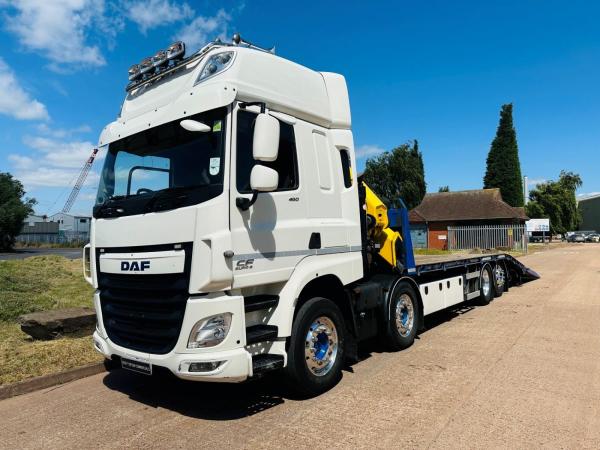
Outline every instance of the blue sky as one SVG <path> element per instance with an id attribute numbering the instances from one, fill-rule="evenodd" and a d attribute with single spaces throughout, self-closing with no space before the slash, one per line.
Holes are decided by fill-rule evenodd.
<path id="1" fill-rule="evenodd" d="M 278 54 L 317 70 L 344 73 L 349 86 L 359 170 L 367 157 L 412 139 L 418 139 L 424 155 L 428 192 L 448 184 L 452 190 L 481 188 L 485 159 L 496 130 L 500 105 L 512 101 L 523 173 L 534 182 L 557 178 L 561 168 L 579 173 L 585 182 L 579 194 L 600 192 L 600 2 L 519 1 L 335 2 L 275 2 L 135 0 L 0 0 L 0 171 L 9 171 L 23 181 L 29 194 L 38 200 L 38 214 L 60 211 L 81 166 L 92 149 L 103 126 L 115 118 L 124 97 L 127 67 L 182 37 L 193 50 L 217 36 L 230 37 L 235 31 L 263 46 L 276 45 Z M 90 213 L 102 160 L 95 166 L 72 212 Z"/>

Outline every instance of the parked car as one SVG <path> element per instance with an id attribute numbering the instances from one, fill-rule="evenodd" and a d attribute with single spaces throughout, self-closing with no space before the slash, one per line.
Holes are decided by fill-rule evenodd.
<path id="1" fill-rule="evenodd" d="M 581 233 L 572 233 L 567 239 L 568 242 L 584 243 L 586 239 L 585 240 L 585 235 Z"/>
<path id="2" fill-rule="evenodd" d="M 596 243 L 600 242 L 600 234 L 596 233 L 592 233 L 588 235 L 587 235 L 585 240 L 587 241 L 585 242 L 592 242 Z"/>

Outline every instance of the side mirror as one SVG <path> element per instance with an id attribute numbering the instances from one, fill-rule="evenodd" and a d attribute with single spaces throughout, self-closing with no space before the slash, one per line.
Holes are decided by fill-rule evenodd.
<path id="1" fill-rule="evenodd" d="M 253 191 L 262 192 L 270 192 L 276 190 L 278 185 L 279 180 L 279 176 L 277 171 L 268 167 L 261 165 L 255 165 L 252 169 L 250 177 L 250 184 Z"/>
<path id="2" fill-rule="evenodd" d="M 189 119 L 188 119 L 180 121 L 180 125 L 181 127 L 188 131 L 195 132 L 209 132 L 211 131 L 211 127 L 201 122 Z"/>
<path id="3" fill-rule="evenodd" d="M 275 191 L 277 188 L 279 180 L 279 174 L 275 170 L 259 164 L 257 164 L 252 168 L 250 176 L 250 183 L 253 193 L 251 199 L 240 197 L 236 198 L 236 205 L 243 211 L 247 211 L 257 200 L 259 192 L 268 192 Z"/>
<path id="4" fill-rule="evenodd" d="M 271 162 L 277 160 L 280 134 L 279 120 L 265 113 L 261 113 L 256 118 L 254 127 L 253 144 L 253 158 L 258 161 Z"/>

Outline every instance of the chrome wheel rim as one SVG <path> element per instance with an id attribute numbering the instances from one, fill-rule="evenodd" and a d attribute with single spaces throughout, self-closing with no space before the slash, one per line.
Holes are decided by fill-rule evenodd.
<path id="1" fill-rule="evenodd" d="M 407 294 L 402 294 L 396 302 L 395 317 L 396 326 L 399 333 L 402 337 L 406 337 L 411 333 L 414 323 L 414 306 L 411 297 Z"/>
<path id="2" fill-rule="evenodd" d="M 489 296 L 491 289 L 491 285 L 489 271 L 486 269 L 484 269 L 482 275 L 482 290 L 485 297 Z"/>
<path id="3" fill-rule="evenodd" d="M 496 284 L 499 288 L 503 288 L 503 287 L 505 283 L 505 273 L 503 267 L 499 265 L 497 265 L 495 269 L 495 274 Z"/>
<path id="4" fill-rule="evenodd" d="M 336 328 L 332 320 L 325 316 L 321 316 L 313 321 L 308 330 L 305 341 L 305 358 L 307 366 L 310 372 L 317 376 L 323 376 L 330 372 L 337 358 L 339 342 Z"/>

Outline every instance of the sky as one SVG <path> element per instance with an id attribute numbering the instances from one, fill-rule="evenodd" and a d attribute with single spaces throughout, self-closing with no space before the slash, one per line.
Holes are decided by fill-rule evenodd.
<path id="1" fill-rule="evenodd" d="M 579 173 L 584 181 L 578 195 L 600 193 L 600 1 L 503 1 L 289 2 L 134 0 L 0 0 L 0 172 L 9 172 L 24 183 L 28 196 L 37 198 L 36 213 L 51 214 L 61 210 L 82 167 L 97 142 L 101 129 L 116 118 L 125 94 L 128 67 L 181 38 L 193 51 L 216 37 L 230 39 L 234 32 L 266 48 L 275 45 L 277 54 L 316 70 L 342 73 L 349 87 L 358 170 L 363 169 L 366 159 L 416 138 L 424 157 L 427 188 L 430 193 L 447 184 L 453 190 L 481 189 L 487 153 L 494 137 L 502 104 L 513 102 L 522 173 L 528 176 L 531 185 L 558 177 L 562 169 Z M 100 154 L 71 212 L 90 214 L 103 162 Z"/>

